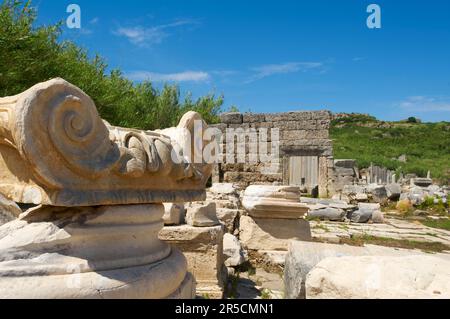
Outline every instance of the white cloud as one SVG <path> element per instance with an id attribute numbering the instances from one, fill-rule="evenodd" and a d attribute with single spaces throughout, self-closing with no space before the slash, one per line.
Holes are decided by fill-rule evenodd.
<path id="1" fill-rule="evenodd" d="M 402 101 L 396 105 L 405 110 L 419 112 L 450 112 L 450 97 L 440 97 L 418 96 L 411 96 Z"/>
<path id="2" fill-rule="evenodd" d="M 116 30 L 112 31 L 114 35 L 126 37 L 131 43 L 141 46 L 146 46 L 154 44 L 158 44 L 162 42 L 162 40 L 170 36 L 170 29 L 177 28 L 186 25 L 193 25 L 199 23 L 193 20 L 184 19 L 180 19 L 168 24 L 165 24 L 146 28 L 141 26 L 125 27 L 120 27 Z"/>
<path id="3" fill-rule="evenodd" d="M 248 79 L 247 82 L 248 83 L 270 76 L 277 74 L 281 74 L 294 73 L 303 71 L 303 72 L 308 70 L 320 68 L 324 65 L 320 62 L 289 62 L 287 63 L 277 64 L 273 64 L 265 65 L 257 67 L 251 69 L 255 74 Z"/>
<path id="4" fill-rule="evenodd" d="M 238 71 L 232 70 L 214 70 L 210 72 L 212 74 L 224 77 L 235 75 L 239 73 Z"/>
<path id="5" fill-rule="evenodd" d="M 207 72 L 199 71 L 188 71 L 176 73 L 158 73 L 143 71 L 136 71 L 125 74 L 130 79 L 136 81 L 140 81 L 149 80 L 155 82 L 172 82 L 170 81 L 179 82 L 202 82 L 210 80 L 210 76 Z"/>
<path id="6" fill-rule="evenodd" d="M 97 17 L 95 17 L 88 22 L 91 24 L 97 24 L 99 22 L 99 18 Z"/>

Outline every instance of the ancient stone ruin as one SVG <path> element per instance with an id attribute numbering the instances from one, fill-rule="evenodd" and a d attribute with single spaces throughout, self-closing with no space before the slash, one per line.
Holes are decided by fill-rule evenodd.
<path id="1" fill-rule="evenodd" d="M 448 298 L 450 294 L 450 231 L 430 226 L 432 222 L 448 220 L 448 186 L 434 185 L 431 177 L 399 176 L 384 168 L 359 169 L 355 160 L 333 158 L 328 132 L 331 116 L 328 111 L 263 114 L 225 113 L 213 134 L 202 134 L 209 128 L 197 113 L 189 112 L 183 116 L 178 126 L 158 131 L 145 131 L 112 126 L 101 119 L 92 100 L 78 88 L 59 78 L 36 85 L 19 95 L 0 99 L 0 298 L 356 298 Z M 220 140 L 218 163 L 191 160 L 191 154 L 205 149 Z"/>
<path id="2" fill-rule="evenodd" d="M 296 112 L 259 114 L 249 113 L 226 113 L 221 115 L 221 123 L 214 126 L 224 133 L 223 146 L 224 157 L 214 170 L 213 177 L 214 182 L 236 183 L 244 189 L 251 184 L 274 183 L 285 185 L 296 185 L 309 192 L 314 192 L 322 197 L 327 197 L 332 190 L 333 174 L 332 142 L 329 138 L 329 128 L 332 114 L 328 111 L 300 111 Z M 238 153 L 235 149 L 239 148 L 239 143 L 244 144 L 247 161 L 243 163 L 237 157 L 233 163 L 225 155 Z M 249 161 L 253 155 L 257 155 L 253 161 Z M 270 157 L 265 160 L 265 156 Z"/>
<path id="3" fill-rule="evenodd" d="M 26 211 L 12 209 L 15 219 L 0 228 L 0 289 L 3 298 L 192 298 L 195 292 L 195 284 L 192 274 L 188 272 L 186 259 L 181 252 L 159 239 L 158 234 L 163 227 L 164 203 L 192 202 L 205 199 L 205 185 L 210 176 L 212 165 L 188 162 L 183 154 L 172 150 L 181 149 L 194 129 L 194 121 L 202 121 L 196 112 L 189 112 L 182 118 L 178 127 L 153 132 L 114 127 L 101 119 L 92 100 L 78 88 L 60 78 L 33 86 L 19 95 L 0 99 L 0 191 L 6 198 L 2 205 L 8 200 L 32 207 Z"/>

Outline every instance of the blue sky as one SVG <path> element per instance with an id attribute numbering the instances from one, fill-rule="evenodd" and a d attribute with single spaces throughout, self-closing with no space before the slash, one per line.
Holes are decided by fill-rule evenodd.
<path id="1" fill-rule="evenodd" d="M 450 120 L 450 0 L 413 1 L 399 0 L 394 1 L 332 0 L 299 1 L 171 0 L 88 1 L 34 0 L 33 4 L 38 7 L 40 25 L 67 19 L 66 6 L 73 2 L 81 6 L 82 29 L 65 29 L 65 38 L 70 39 L 87 48 L 91 54 L 98 53 L 104 57 L 111 68 L 119 68 L 130 78 L 136 81 L 150 79 L 160 87 L 164 82 L 178 83 L 182 92 L 192 92 L 194 98 L 209 93 L 225 95 L 225 109 L 235 104 L 242 111 L 263 112 L 326 109 L 336 112 L 354 112 L 369 113 L 386 120 L 400 120 L 412 115 L 427 121 Z M 382 29 L 368 29 L 366 7 L 373 2 L 381 6 Z"/>

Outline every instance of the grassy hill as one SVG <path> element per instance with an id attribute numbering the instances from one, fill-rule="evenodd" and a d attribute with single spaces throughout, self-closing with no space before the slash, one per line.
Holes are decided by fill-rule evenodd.
<path id="1" fill-rule="evenodd" d="M 415 119 L 410 117 L 409 121 L 393 122 L 382 122 L 371 116 L 360 114 L 341 114 L 333 120 L 330 133 L 334 143 L 334 157 L 338 159 L 351 158 L 357 160 L 359 167 L 368 167 L 371 163 L 404 173 L 415 173 L 421 176 L 426 176 L 427 171 L 430 170 L 433 178 L 439 179 L 441 182 L 448 183 L 450 179 L 450 122 L 428 123 L 414 123 Z M 406 163 L 399 160 L 401 155 L 406 155 Z"/>

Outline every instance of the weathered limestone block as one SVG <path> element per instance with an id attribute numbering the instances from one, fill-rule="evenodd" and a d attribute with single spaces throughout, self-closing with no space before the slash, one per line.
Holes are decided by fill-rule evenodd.
<path id="1" fill-rule="evenodd" d="M 335 172 L 336 170 L 336 174 L 344 177 L 346 176 L 353 177 L 355 176 L 355 172 L 353 168 L 336 167 Z"/>
<path id="2" fill-rule="evenodd" d="M 231 183 L 214 183 L 211 188 L 208 189 L 209 192 L 216 195 L 216 196 L 225 195 L 233 195 L 237 193 L 237 190 L 235 186 Z"/>
<path id="3" fill-rule="evenodd" d="M 363 193 L 357 193 L 355 196 L 355 200 L 358 202 L 365 202 L 369 200 L 367 199 L 369 199 L 367 194 Z"/>
<path id="4" fill-rule="evenodd" d="M 263 114 L 248 113 L 244 113 L 243 116 L 243 122 L 246 123 L 265 122 L 265 115 Z"/>
<path id="5" fill-rule="evenodd" d="M 384 223 L 384 215 L 380 210 L 376 210 L 372 212 L 372 214 L 371 219 L 373 223 Z"/>
<path id="6" fill-rule="evenodd" d="M 351 216 L 350 220 L 355 223 L 366 223 L 371 219 L 373 212 L 374 211 L 368 210 L 364 210 L 360 209 L 355 211 L 351 214 Z"/>
<path id="7" fill-rule="evenodd" d="M 257 218 L 288 219 L 296 219 L 306 214 L 308 210 L 308 207 L 300 202 L 300 190 L 298 187 L 288 186 L 252 185 L 245 190 L 242 203 L 250 216 Z"/>
<path id="8" fill-rule="evenodd" d="M 370 220 L 375 223 L 383 223 L 384 221 L 383 213 L 380 211 L 381 207 L 379 203 L 358 203 L 358 210 L 355 211 L 351 213 L 350 219 L 352 222 L 359 223 L 366 223 Z"/>
<path id="9" fill-rule="evenodd" d="M 0 226 L 8 222 L 13 220 L 19 216 L 22 212 L 18 205 L 14 202 L 7 199 L 1 194 L 0 195 Z"/>
<path id="10" fill-rule="evenodd" d="M 306 297 L 313 299 L 347 299 L 351 298 L 364 299 L 394 299 L 398 298 L 417 299 L 424 299 L 433 298 L 446 299 L 450 298 L 450 261 L 432 256 L 412 255 L 413 256 L 391 257 L 381 256 L 335 257 L 327 258 L 318 263 L 316 267 L 307 275 L 306 284 Z"/>
<path id="11" fill-rule="evenodd" d="M 236 224 L 241 213 L 241 211 L 236 209 L 219 208 L 216 213 L 217 217 L 222 224 L 225 228 L 226 232 L 230 233 L 234 233 L 236 225 Z"/>
<path id="12" fill-rule="evenodd" d="M 371 184 L 367 186 L 367 192 L 371 194 L 372 196 L 373 201 L 380 203 L 388 199 L 387 191 L 385 186 L 383 185 Z"/>
<path id="13" fill-rule="evenodd" d="M 164 227 L 159 234 L 159 238 L 164 241 L 181 250 L 187 259 L 188 269 L 195 277 L 197 284 L 197 296 L 207 295 L 212 298 L 222 298 L 223 292 L 223 285 L 225 281 L 226 273 L 224 268 L 223 253 L 223 238 L 224 234 L 222 226 L 206 227 L 193 227 L 189 225 L 183 225 L 179 226 Z"/>
<path id="14" fill-rule="evenodd" d="M 253 218 L 249 216 L 241 216 L 240 221 L 240 230 L 239 239 L 244 248 L 252 250 L 288 250 L 288 245 L 290 240 L 298 240 L 311 241 L 311 230 L 308 222 L 303 219 L 280 219 L 258 218 Z"/>
<path id="15" fill-rule="evenodd" d="M 243 122 L 243 116 L 241 113 L 235 112 L 230 112 L 228 113 L 223 113 L 219 115 L 220 119 L 221 122 L 227 124 L 242 124 Z"/>
<path id="16" fill-rule="evenodd" d="M 185 211 L 184 204 L 182 203 L 163 203 L 165 210 L 165 212 L 163 216 L 164 225 L 179 225 L 184 223 L 185 215 Z"/>
<path id="17" fill-rule="evenodd" d="M 314 209 L 308 212 L 308 217 L 311 218 L 316 218 L 321 220 L 340 221 L 344 220 L 344 219 L 346 215 L 346 211 L 342 209 L 337 208 L 327 207 L 325 206 L 324 208 Z"/>
<path id="18" fill-rule="evenodd" d="M 198 113 L 189 112 L 182 118 L 178 127 L 153 132 L 133 130 L 109 125 L 101 119 L 91 98 L 78 88 L 61 79 L 55 79 L 34 86 L 28 90 L 16 96 L 0 98 L 0 192 L 13 201 L 23 203 L 62 206 L 79 206 L 175 202 L 185 202 L 204 199 L 205 195 L 204 187 L 211 173 L 212 165 L 203 163 L 191 163 L 186 160 L 185 153 L 193 150 L 195 135 L 195 121 L 201 124 L 200 129 L 205 130 L 207 126 Z M 184 147 L 191 142 L 191 149 Z M 210 142 L 205 140 L 204 147 Z"/>
<path id="19" fill-rule="evenodd" d="M 225 235 L 224 233 L 223 246 L 224 262 L 226 267 L 234 267 L 238 266 L 242 264 L 246 261 L 247 257 L 238 239 L 233 235 L 226 233 Z"/>
<path id="20" fill-rule="evenodd" d="M 233 233 L 235 229 L 236 220 L 240 213 L 240 203 L 239 194 L 237 188 L 231 183 L 214 183 L 211 188 L 207 189 L 207 195 L 206 202 L 212 202 L 216 204 L 216 214 L 221 223 L 226 227 L 226 232 Z"/>
<path id="21" fill-rule="evenodd" d="M 17 219 L 0 227 L 0 284 L 1 298 L 90 298 L 192 298 L 194 285 L 192 276 L 187 273 L 187 262 L 182 254 L 157 238 L 159 232 L 162 227 L 163 204 L 149 204 L 147 205 L 129 205 L 74 208 L 39 207 L 28 210 Z"/>
<path id="22" fill-rule="evenodd" d="M 392 183 L 385 186 L 386 188 L 387 195 L 388 199 L 393 200 L 398 200 L 402 192 L 401 185 L 396 183 Z"/>
<path id="23" fill-rule="evenodd" d="M 357 185 L 345 185 L 342 191 L 342 193 L 346 195 L 359 194 L 365 193 L 365 189 L 361 186 Z"/>
<path id="24" fill-rule="evenodd" d="M 300 299 L 305 298 L 305 283 L 307 274 L 321 261 L 329 257 L 360 256 L 396 256 L 427 255 L 429 254 L 418 251 L 403 249 L 399 249 L 373 245 L 367 245 L 363 247 L 352 246 L 311 242 L 292 241 L 289 246 L 288 254 L 286 256 L 284 275 L 285 289 L 286 298 L 291 299 Z M 356 268 L 352 266 L 344 271 L 348 273 L 342 278 L 351 278 L 353 272 Z M 436 254 L 435 256 L 445 259 L 450 262 L 450 255 L 446 254 Z"/>
<path id="25" fill-rule="evenodd" d="M 188 225 L 199 227 L 207 227 L 216 226 L 220 224 L 216 214 L 216 207 L 215 203 L 209 203 L 205 204 L 201 203 L 190 203 L 186 210 L 186 221 Z"/>

